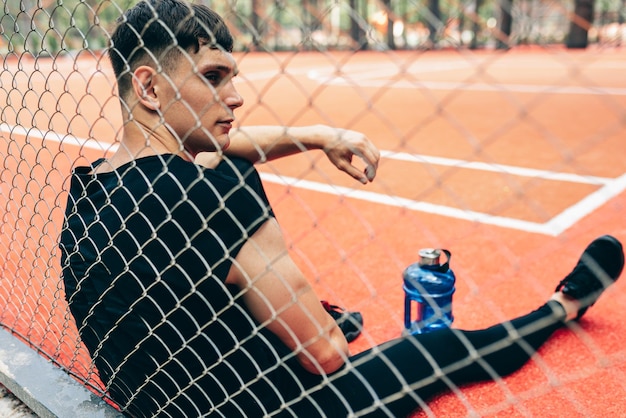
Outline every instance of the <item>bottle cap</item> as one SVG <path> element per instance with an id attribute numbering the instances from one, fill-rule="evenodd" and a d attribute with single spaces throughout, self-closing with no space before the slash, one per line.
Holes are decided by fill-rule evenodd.
<path id="1" fill-rule="evenodd" d="M 432 248 L 427 248 L 425 249 L 420 249 L 419 254 L 420 258 L 419 265 L 439 265 L 440 250 Z"/>

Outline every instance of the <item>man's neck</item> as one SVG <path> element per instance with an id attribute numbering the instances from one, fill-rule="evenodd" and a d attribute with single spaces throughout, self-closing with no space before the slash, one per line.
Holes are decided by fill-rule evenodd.
<path id="1" fill-rule="evenodd" d="M 124 165 L 137 159 L 155 155 L 172 154 L 177 155 L 186 160 L 193 161 L 193 157 L 187 152 L 179 147 L 179 142 L 169 131 L 165 126 L 161 126 L 155 129 L 149 129 L 145 126 L 137 122 L 128 122 L 124 129 L 124 134 L 117 150 L 114 154 L 96 168 L 95 173 L 109 172 L 119 168 Z"/>

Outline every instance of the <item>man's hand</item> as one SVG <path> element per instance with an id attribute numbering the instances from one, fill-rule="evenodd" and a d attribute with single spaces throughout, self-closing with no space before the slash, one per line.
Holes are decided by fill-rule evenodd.
<path id="1" fill-rule="evenodd" d="M 340 129 L 336 129 L 337 132 L 335 140 L 330 140 L 323 149 L 330 161 L 338 168 L 364 184 L 373 181 L 375 177 L 380 157 L 380 152 L 366 136 L 359 132 L 350 130 Z M 353 163 L 353 156 L 360 158 L 365 166 L 364 168 L 360 169 Z"/>

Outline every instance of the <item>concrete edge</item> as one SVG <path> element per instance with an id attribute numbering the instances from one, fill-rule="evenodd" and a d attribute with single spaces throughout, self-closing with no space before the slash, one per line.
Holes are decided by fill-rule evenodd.
<path id="1" fill-rule="evenodd" d="M 123 418 L 122 414 L 99 397 L 82 385 L 61 369 L 53 364 L 6 330 L 0 327 L 0 383 L 4 386 L 41 418 Z"/>

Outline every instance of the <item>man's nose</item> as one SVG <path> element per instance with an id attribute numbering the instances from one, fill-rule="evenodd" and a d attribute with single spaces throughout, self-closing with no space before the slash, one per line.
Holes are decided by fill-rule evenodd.
<path id="1" fill-rule="evenodd" d="M 225 96 L 223 101 L 226 105 L 232 109 L 235 109 L 242 106 L 244 102 L 244 100 L 235 87 L 233 81 L 229 81 L 227 86 L 225 86 L 224 92 Z"/>

